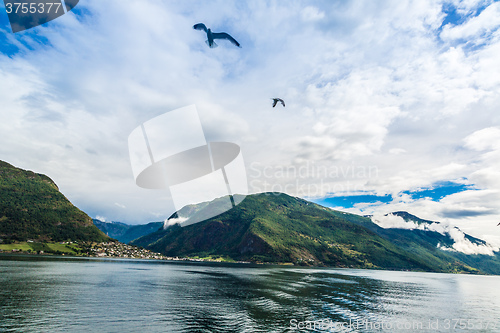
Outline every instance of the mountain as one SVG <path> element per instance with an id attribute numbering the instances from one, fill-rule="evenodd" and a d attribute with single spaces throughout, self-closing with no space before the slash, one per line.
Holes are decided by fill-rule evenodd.
<path id="1" fill-rule="evenodd" d="M 444 235 L 447 235 L 449 241 L 451 239 L 453 242 L 449 248 L 453 248 L 455 241 L 452 236 L 453 231 L 460 233 L 462 236 L 472 244 L 478 246 L 486 246 L 486 242 L 482 240 L 466 234 L 461 231 L 458 227 L 450 227 L 441 223 L 442 222 L 435 221 L 425 220 L 418 217 L 407 212 L 402 211 L 398 211 L 390 214 L 390 215 L 397 216 L 401 217 L 406 223 L 412 223 L 417 224 L 419 229 L 429 231 L 435 231 Z"/>
<path id="2" fill-rule="evenodd" d="M 180 227 L 175 221 L 184 221 L 188 217 L 181 213 L 188 211 L 192 214 L 201 214 L 211 206 L 220 204 L 219 200 L 199 205 L 194 205 L 184 208 L 169 218 L 172 225 L 166 229 L 162 229 L 133 241 L 132 243 L 169 256 L 219 256 L 246 261 L 284 263 L 289 262 L 301 265 L 322 265 L 340 267 L 375 268 L 445 272 L 491 272 L 486 266 L 479 271 L 453 253 L 437 246 L 451 246 L 451 241 L 439 232 L 418 230 L 385 229 L 372 222 L 370 218 L 331 210 L 316 204 L 280 193 L 264 193 L 247 196 L 244 201 L 234 208 L 220 215 L 199 223 Z"/>
<path id="3" fill-rule="evenodd" d="M 45 242 L 50 241 L 102 241 L 110 239 L 94 226 L 90 217 L 72 204 L 59 190 L 55 183 L 45 175 L 17 168 L 0 160 L 0 238 L 4 241 L 17 241 L 36 240 Z"/>
<path id="4" fill-rule="evenodd" d="M 97 219 L 93 219 L 93 223 L 104 233 L 110 237 L 118 240 L 123 243 L 128 243 L 138 238 L 143 236 L 154 232 L 163 227 L 163 222 L 151 222 L 147 224 L 137 225 L 129 225 L 124 223 L 118 222 L 104 222 Z"/>
<path id="5" fill-rule="evenodd" d="M 94 225 L 100 230 L 108 236 L 114 239 L 120 240 L 118 239 L 125 234 L 129 227 L 127 224 L 119 222 L 105 222 L 98 219 L 92 219 Z"/>
<path id="6" fill-rule="evenodd" d="M 413 226 L 401 226 L 405 228 L 382 228 L 377 225 L 363 225 L 386 239 L 391 239 L 393 243 L 402 248 L 413 252 L 424 258 L 434 262 L 434 264 L 442 267 L 452 259 L 490 274 L 495 274 L 500 275 L 500 252 L 493 252 L 493 248 L 484 241 L 466 234 L 456 227 L 451 227 L 445 224 L 435 221 L 424 220 L 406 212 L 395 212 L 388 215 L 401 217 L 408 224 L 416 224 L 418 229 L 406 229 Z"/>
<path id="7" fill-rule="evenodd" d="M 385 215 L 390 215 L 397 216 L 401 217 L 405 222 L 413 222 L 419 225 L 429 225 L 437 222 L 423 219 L 404 211 L 398 211 Z"/>

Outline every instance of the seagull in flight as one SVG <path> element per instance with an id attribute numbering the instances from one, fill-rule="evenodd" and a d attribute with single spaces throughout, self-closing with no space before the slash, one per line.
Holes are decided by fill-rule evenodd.
<path id="1" fill-rule="evenodd" d="M 275 107 L 279 101 L 283 106 L 284 108 L 285 106 L 285 102 L 280 98 L 271 98 L 273 99 L 273 103 L 272 107 Z"/>
<path id="2" fill-rule="evenodd" d="M 214 40 L 217 39 L 226 39 L 230 41 L 230 42 L 238 47 L 241 47 L 239 43 L 231 36 L 228 34 L 224 32 L 216 33 L 211 31 L 211 29 L 207 29 L 207 27 L 202 23 L 198 23 L 193 26 L 193 28 L 197 30 L 201 30 L 205 31 L 207 35 L 207 39 L 206 43 L 210 48 L 214 48 L 218 46 L 215 42 Z"/>
<path id="3" fill-rule="evenodd" d="M 500 224 L 499 222 L 497 226 L 500 226 Z"/>

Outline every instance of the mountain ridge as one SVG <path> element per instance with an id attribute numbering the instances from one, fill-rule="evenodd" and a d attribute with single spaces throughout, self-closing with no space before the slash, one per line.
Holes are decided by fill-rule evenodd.
<path id="1" fill-rule="evenodd" d="M 104 233 L 108 236 L 117 240 L 123 243 L 127 244 L 133 240 L 153 232 L 163 227 L 163 222 L 150 222 L 146 224 L 133 225 L 125 224 L 127 223 L 112 221 L 114 222 L 105 222 L 98 219 L 93 219 L 93 223 Z"/>
<path id="2" fill-rule="evenodd" d="M 58 187 L 52 179 L 45 175 L 18 168 L 4 161 L 0 161 L 0 237 L 4 242 L 33 240 L 44 241 L 105 241 L 110 239 L 92 224 L 92 220 L 88 215 L 76 207 L 60 192 Z"/>
<path id="3" fill-rule="evenodd" d="M 368 218 L 362 216 L 335 211 L 311 202 L 279 193 L 263 193 L 247 196 L 244 201 L 231 210 L 202 222 L 184 227 L 173 225 L 164 230 L 159 230 L 131 242 L 169 256 L 224 256 L 237 260 L 260 262 L 289 262 L 300 265 L 317 265 L 342 267 L 372 268 L 445 272 L 467 272 L 472 273 L 483 272 L 500 274 L 500 267 L 491 270 L 483 264 L 481 270 L 470 265 L 476 262 L 470 259 L 468 264 L 462 258 L 436 246 L 441 243 L 447 244 L 451 242 L 446 236 L 435 232 L 426 235 L 425 231 L 397 230 L 383 229 Z M 398 241 L 397 237 L 402 237 L 412 245 L 405 245 L 403 241 Z M 178 218 L 175 213 L 168 220 Z M 204 209 L 210 206 L 204 203 Z"/>

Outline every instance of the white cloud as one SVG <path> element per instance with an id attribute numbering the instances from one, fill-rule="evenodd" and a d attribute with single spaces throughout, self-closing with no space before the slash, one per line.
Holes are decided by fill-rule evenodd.
<path id="1" fill-rule="evenodd" d="M 443 245 L 438 245 L 438 247 L 444 250 L 461 252 L 467 254 L 480 254 L 493 256 L 495 251 L 496 252 L 500 251 L 498 247 L 487 243 L 485 244 L 472 243 L 467 237 L 466 239 L 464 232 L 459 229 L 448 224 L 438 223 L 424 223 L 418 224 L 413 221 L 405 221 L 402 217 L 391 214 L 384 215 L 380 214 L 372 215 L 372 221 L 383 228 L 409 229 L 412 230 L 416 229 L 437 232 L 443 235 L 447 235 L 453 240 L 453 244 L 451 248 Z"/>
<path id="2" fill-rule="evenodd" d="M 478 254 L 494 256 L 493 255 L 500 250 L 499 248 L 490 244 L 482 244 L 472 243 L 469 239 L 465 238 L 465 234 L 457 228 L 444 228 L 445 231 L 454 241 L 452 248 L 440 247 L 443 249 L 452 250 L 460 252 L 467 254 Z"/>
<path id="3" fill-rule="evenodd" d="M 317 8 L 313 6 L 306 6 L 302 11 L 302 19 L 305 21 L 317 21 L 322 19 L 325 17 L 325 13 L 321 11 Z"/>
<path id="4" fill-rule="evenodd" d="M 488 149 L 500 149 L 500 127 L 489 127 L 476 131 L 465 138 L 464 139 L 465 147 L 479 151 L 482 151 Z"/>
<path id="5" fill-rule="evenodd" d="M 397 155 L 399 154 L 403 154 L 407 151 L 405 149 L 401 148 L 393 148 L 388 151 L 390 152 L 388 153 Z"/>
<path id="6" fill-rule="evenodd" d="M 406 221 L 401 217 L 397 215 L 389 214 L 376 214 L 371 217 L 373 222 L 383 228 L 387 228 L 408 229 L 412 230 L 414 229 L 418 229 L 419 227 L 417 223 L 410 221 Z"/>
<path id="7" fill-rule="evenodd" d="M 189 219 L 184 217 L 179 217 L 177 218 L 165 219 L 163 228 L 165 229 L 176 224 L 178 224 L 180 225 L 187 220 Z"/>
<path id="8" fill-rule="evenodd" d="M 94 218 L 96 219 L 103 222 L 107 222 L 107 221 L 106 217 L 98 215 Z"/>
<path id="9" fill-rule="evenodd" d="M 463 39 L 470 38 L 474 36 L 480 36 L 484 34 L 489 34 L 500 26 L 500 3 L 494 2 L 486 8 L 477 16 L 473 17 L 463 24 L 457 25 L 453 25 L 449 24 L 444 27 L 440 36 L 444 39 Z"/>

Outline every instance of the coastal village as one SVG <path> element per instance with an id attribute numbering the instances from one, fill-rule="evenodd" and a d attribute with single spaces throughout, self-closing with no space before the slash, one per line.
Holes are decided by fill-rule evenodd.
<path id="1" fill-rule="evenodd" d="M 97 243 L 93 244 L 88 250 L 88 255 L 94 257 L 107 257 L 124 258 L 147 259 L 157 259 L 172 260 L 176 260 L 176 258 L 167 257 L 159 253 L 155 253 L 146 249 L 122 243 L 118 242 L 105 242 L 103 243 Z"/>
<path id="2" fill-rule="evenodd" d="M 3 244 L 0 248 L 0 253 L 48 255 L 76 256 L 91 257 L 114 258 L 143 259 L 169 260 L 172 261 L 198 261 L 223 262 L 223 258 L 171 257 L 153 252 L 144 248 L 117 242 L 87 243 L 68 242 L 50 243 L 40 243 L 30 240 L 26 242 L 9 244 Z"/>

